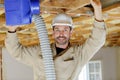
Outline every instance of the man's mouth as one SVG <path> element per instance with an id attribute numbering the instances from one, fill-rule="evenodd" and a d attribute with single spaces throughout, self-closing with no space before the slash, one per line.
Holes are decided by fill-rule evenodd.
<path id="1" fill-rule="evenodd" d="M 66 37 L 58 37 L 57 39 L 61 40 L 66 39 Z"/>

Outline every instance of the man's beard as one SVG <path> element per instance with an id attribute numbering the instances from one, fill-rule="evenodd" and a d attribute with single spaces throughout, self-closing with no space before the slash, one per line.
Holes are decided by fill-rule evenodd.
<path id="1" fill-rule="evenodd" d="M 59 44 L 59 45 L 64 45 L 67 44 L 69 42 L 69 38 L 67 38 L 65 36 L 59 36 L 59 37 L 57 37 L 55 40 L 57 44 Z M 62 38 L 60 39 L 60 38 Z M 61 40 L 61 39 L 63 39 Z"/>

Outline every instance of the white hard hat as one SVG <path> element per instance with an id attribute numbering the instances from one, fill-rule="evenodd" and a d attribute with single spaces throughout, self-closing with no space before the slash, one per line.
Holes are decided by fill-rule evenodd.
<path id="1" fill-rule="evenodd" d="M 52 24 L 52 26 L 61 25 L 66 26 L 70 26 L 72 29 L 73 25 L 73 22 L 71 17 L 66 14 L 59 14 L 53 19 Z"/>

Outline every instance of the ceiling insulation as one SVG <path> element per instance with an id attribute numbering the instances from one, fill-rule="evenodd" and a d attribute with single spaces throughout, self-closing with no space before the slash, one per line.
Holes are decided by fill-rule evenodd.
<path id="1" fill-rule="evenodd" d="M 93 27 L 92 22 L 93 24 L 94 19 L 93 12 L 93 10 L 90 4 L 89 0 L 42 0 L 40 4 L 41 12 L 41 14 L 45 21 L 48 32 L 49 37 L 51 42 L 54 42 L 54 40 L 52 36 L 52 32 L 51 23 L 54 16 L 59 13 L 65 13 L 71 16 L 72 16 L 74 23 L 74 30 L 70 41 L 73 43 L 83 44 L 85 41 L 90 35 L 91 31 Z M 107 37 L 106 42 L 104 46 L 120 46 L 120 1 L 118 0 L 101 0 L 103 5 L 103 17 L 106 23 L 107 27 Z M 39 43 L 38 37 L 36 29 L 34 25 L 34 23 L 31 23 L 33 24 L 18 27 L 17 30 L 18 37 L 21 44 L 22 44 L 25 46 L 29 46 L 34 45 Z M 2 5 L 4 1 L 2 0 L 0 0 L 1 5 L 0 10 L 0 42 L 0 46 L 4 46 L 4 42 L 6 35 L 7 29 L 5 23 L 5 17 L 4 8 Z M 64 2 L 65 4 L 62 3 Z"/>

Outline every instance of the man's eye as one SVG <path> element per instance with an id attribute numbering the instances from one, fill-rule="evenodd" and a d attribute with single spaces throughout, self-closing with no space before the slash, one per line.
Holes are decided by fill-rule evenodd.
<path id="1" fill-rule="evenodd" d="M 58 32 L 59 30 L 58 29 L 54 30 Z"/>
<path id="2" fill-rule="evenodd" d="M 64 31 L 68 31 L 66 28 Z"/>

